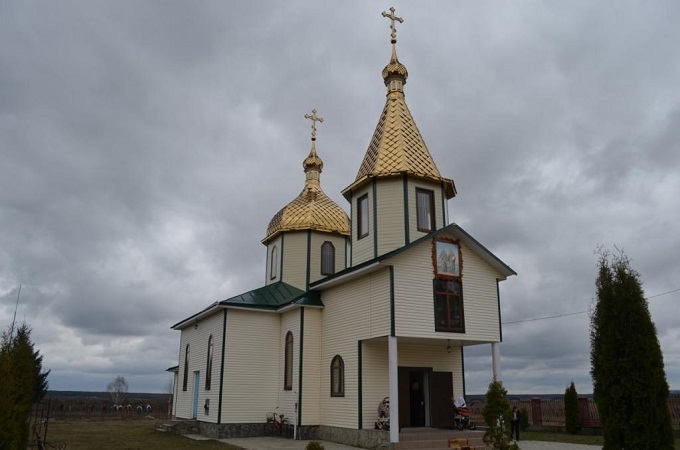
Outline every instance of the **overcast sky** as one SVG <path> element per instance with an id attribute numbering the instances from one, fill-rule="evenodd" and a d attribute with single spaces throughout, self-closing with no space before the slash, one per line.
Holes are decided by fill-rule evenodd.
<path id="1" fill-rule="evenodd" d="M 406 21 L 398 27 L 398 56 L 409 70 L 406 101 L 443 176 L 453 178 L 459 193 L 449 204 L 451 221 L 459 224 L 519 274 L 501 283 L 503 333 L 502 378 L 509 393 L 562 393 L 572 379 L 579 393 L 591 393 L 588 310 L 595 304 L 596 246 L 623 249 L 640 272 L 665 359 L 667 379 L 672 389 L 680 389 L 680 49 L 680 2 L 574 1 L 521 2 L 449 1 L 236 2 L 198 1 L 37 2 L 0 0 L 0 326 L 10 326 L 20 284 L 19 320 L 30 324 L 54 390 L 103 390 L 119 374 L 126 377 L 133 392 L 164 392 L 169 378 L 164 369 L 177 364 L 180 335 L 169 326 L 210 304 L 265 284 L 265 248 L 261 243 L 271 216 L 300 193 L 304 183 L 302 162 L 309 152 L 310 123 L 302 117 L 316 108 L 325 121 L 318 126 L 317 150 L 324 163 L 322 187 L 342 208 L 350 209 L 340 192 L 354 180 L 385 102 L 381 72 L 390 57 L 389 21 L 380 15 L 392 5 Z M 491 379 L 491 347 L 466 348 L 467 394 L 484 393 Z"/>

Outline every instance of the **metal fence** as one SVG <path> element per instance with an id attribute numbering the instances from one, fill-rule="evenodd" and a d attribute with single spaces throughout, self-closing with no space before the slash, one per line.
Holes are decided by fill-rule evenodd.
<path id="1" fill-rule="evenodd" d="M 510 399 L 511 406 L 517 406 L 520 411 L 526 411 L 529 425 L 552 427 L 565 427 L 564 398 L 528 398 Z M 602 425 L 596 404 L 591 397 L 579 397 L 578 402 L 582 428 L 601 428 Z M 671 413 L 673 426 L 676 430 L 680 429 L 680 394 L 671 394 L 669 401 L 669 408 Z M 478 423 L 484 423 L 481 411 L 484 406 L 484 401 L 476 401 L 471 408 L 472 419 Z"/>

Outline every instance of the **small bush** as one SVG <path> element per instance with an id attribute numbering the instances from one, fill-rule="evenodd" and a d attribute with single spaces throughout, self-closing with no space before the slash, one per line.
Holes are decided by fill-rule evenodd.
<path id="1" fill-rule="evenodd" d="M 320 442 L 316 441 L 312 441 L 308 443 L 306 447 L 306 450 L 325 450 L 325 447 Z"/>
<path id="2" fill-rule="evenodd" d="M 529 418 L 528 409 L 524 406 L 522 406 L 520 410 L 521 412 L 521 417 L 520 428 L 522 432 L 528 431 L 527 430 L 529 426 Z"/>

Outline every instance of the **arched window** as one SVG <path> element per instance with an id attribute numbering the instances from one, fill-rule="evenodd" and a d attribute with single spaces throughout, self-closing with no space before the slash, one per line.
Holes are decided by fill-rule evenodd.
<path id="1" fill-rule="evenodd" d="M 185 350 L 184 370 L 183 375 L 183 391 L 187 391 L 189 367 L 189 353 L 190 349 L 189 344 L 187 344 Z"/>
<path id="2" fill-rule="evenodd" d="M 271 251 L 270 268 L 270 279 L 275 279 L 277 276 L 278 271 L 277 270 L 278 266 L 278 262 L 277 247 L 273 246 Z"/>
<path id="3" fill-rule="evenodd" d="M 285 342 L 285 349 L 284 384 L 284 390 L 292 390 L 293 378 L 293 336 L 292 332 L 288 331 L 286 335 Z"/>
<path id="4" fill-rule="evenodd" d="M 344 361 L 340 355 L 336 355 L 332 360 L 330 369 L 331 389 L 331 397 L 344 397 Z"/>
<path id="5" fill-rule="evenodd" d="M 206 371 L 205 390 L 211 390 L 211 378 L 213 362 L 213 354 L 214 342 L 213 335 L 211 334 L 208 341 L 207 359 L 206 364 Z"/>
<path id="6" fill-rule="evenodd" d="M 321 275 L 331 275 L 335 273 L 335 249 L 333 244 L 329 241 L 325 241 L 321 247 Z"/>

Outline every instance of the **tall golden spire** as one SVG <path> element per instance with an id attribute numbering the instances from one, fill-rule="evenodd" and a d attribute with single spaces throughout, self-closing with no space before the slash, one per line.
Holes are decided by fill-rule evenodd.
<path id="1" fill-rule="evenodd" d="M 395 8 L 390 6 L 390 15 L 383 10 L 382 16 L 390 19 L 391 40 L 392 48 L 392 53 L 390 61 L 383 70 L 382 75 L 386 85 L 391 90 L 400 91 L 402 90 L 408 76 L 407 68 L 399 62 L 396 50 L 396 43 L 397 43 L 395 22 L 403 23 L 404 19 L 395 15 Z"/>
<path id="2" fill-rule="evenodd" d="M 404 85 L 408 76 L 407 68 L 397 59 L 395 22 L 403 23 L 404 19 L 395 15 L 395 9 L 391 6 L 390 13 L 382 12 L 382 16 L 390 20 L 392 52 L 390 61 L 381 72 L 387 89 L 387 98 L 386 103 L 354 182 L 342 191 L 343 195 L 349 199 L 354 191 L 358 190 L 372 179 L 400 176 L 404 174 L 418 178 L 442 183 L 447 198 L 451 198 L 457 194 L 452 180 L 442 177 L 405 102 Z"/>
<path id="3" fill-rule="evenodd" d="M 341 208 L 323 192 L 320 183 L 320 174 L 323 168 L 323 162 L 317 154 L 315 145 L 316 137 L 316 122 L 323 123 L 324 119 L 318 116 L 316 109 L 312 109 L 312 114 L 305 114 L 304 118 L 312 121 L 311 144 L 310 152 L 303 162 L 303 166 L 305 174 L 305 186 L 301 193 L 292 201 L 278 212 L 271 220 L 268 226 L 266 237 L 261 241 L 266 244 L 283 232 L 298 230 L 312 230 L 349 236 L 349 219 L 345 211 Z"/>
<path id="4" fill-rule="evenodd" d="M 305 190 L 308 196 L 316 196 L 321 189 L 320 186 L 320 174 L 323 168 L 323 163 L 321 159 L 317 154 L 315 145 L 316 137 L 316 122 L 323 123 L 324 119 L 317 116 L 317 110 L 313 109 L 311 114 L 305 114 L 304 118 L 312 121 L 311 143 L 311 147 L 309 155 L 303 162 L 303 166 L 306 177 L 306 185 Z"/>

